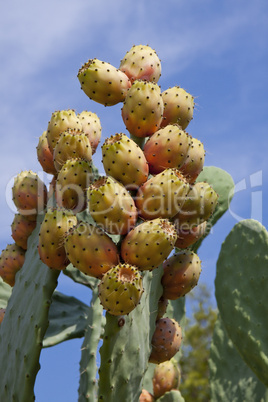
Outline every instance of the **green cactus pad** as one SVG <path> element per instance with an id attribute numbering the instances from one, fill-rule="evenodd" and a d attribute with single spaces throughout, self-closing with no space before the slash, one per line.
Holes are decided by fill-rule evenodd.
<path id="1" fill-rule="evenodd" d="M 172 391 L 166 393 L 160 398 L 156 400 L 159 402 L 183 402 L 185 401 L 180 392 L 181 391 L 176 390 L 172 390 Z"/>
<path id="2" fill-rule="evenodd" d="M 268 401 L 268 393 L 265 386 L 256 376 L 253 372 L 243 360 L 229 337 L 224 327 L 219 315 L 215 325 L 214 332 L 211 346 L 209 363 L 210 369 L 211 402 L 223 402 L 227 401 L 238 402 L 261 402 Z"/>
<path id="3" fill-rule="evenodd" d="M 96 286 L 96 278 L 88 276 L 80 271 L 71 264 L 69 264 L 63 272 L 62 270 L 63 274 L 64 274 L 75 282 L 83 285 L 92 289 Z"/>
<path id="4" fill-rule="evenodd" d="M 267 303 L 268 285 L 268 234 L 265 228 L 257 221 L 249 219 L 237 223 L 225 240 L 221 249 L 217 264 L 217 270 L 215 282 L 215 293 L 220 313 L 225 327 L 229 336 L 245 361 L 263 383 L 268 387 L 268 338 L 267 325 L 268 307 Z"/>
<path id="5" fill-rule="evenodd" d="M 145 272 L 143 280 L 143 284 L 145 291 L 139 305 L 127 316 L 121 317 L 112 316 L 108 312 L 106 315 L 106 324 L 103 339 L 103 344 L 100 350 L 101 358 L 99 389 L 99 401 L 111 402 L 116 401 L 137 401 L 142 390 L 142 378 L 148 366 L 148 360 L 151 348 L 151 339 L 154 332 L 158 301 L 161 295 L 161 287 L 160 283 L 162 271 L 162 266 L 151 272 Z"/>
<path id="6" fill-rule="evenodd" d="M 80 338 L 84 336 L 86 325 L 87 316 L 89 312 L 89 307 L 84 303 L 74 297 L 67 296 L 57 291 L 55 291 L 52 298 L 52 303 L 49 312 L 49 326 L 46 332 L 43 343 L 43 347 L 49 347 L 74 338 Z"/>
<path id="7" fill-rule="evenodd" d="M 51 270 L 40 261 L 37 249 L 38 240 L 39 224 L 30 237 L 29 247 L 26 255 L 26 259 L 24 265 L 17 275 L 16 282 L 9 300 L 3 324 L 0 328 L 0 401 L 12 401 L 29 402 L 34 400 L 34 386 L 35 378 L 39 369 L 39 359 L 42 346 L 43 337 L 48 326 L 48 314 L 52 295 L 57 283 L 59 272 Z M 16 372 L 15 376 L 11 374 Z"/>
<path id="8" fill-rule="evenodd" d="M 6 308 L 7 304 L 12 292 L 12 287 L 8 285 L 8 284 L 4 282 L 2 278 L 0 276 L 0 308 Z"/>
<path id="9" fill-rule="evenodd" d="M 210 230 L 228 209 L 234 193 L 234 182 L 231 176 L 227 172 L 220 168 L 212 166 L 204 167 L 203 170 L 198 177 L 196 181 L 199 182 L 205 182 L 209 183 L 219 196 L 217 205 L 213 214 L 209 219 L 207 223 L 206 230 L 204 237 L 196 242 L 191 248 L 192 250 L 196 252 L 200 246 L 204 238 L 209 234 Z"/>
<path id="10" fill-rule="evenodd" d="M 81 349 L 80 372 L 80 378 L 78 394 L 79 394 L 79 402 L 89 401 L 93 402 L 97 401 L 97 383 L 96 379 L 97 369 L 97 350 L 103 331 L 103 326 L 105 319 L 103 315 L 103 310 L 98 297 L 98 290 L 96 286 L 92 293 L 92 299 L 86 324 L 85 337 Z M 97 286 L 97 278 L 95 280 Z"/>

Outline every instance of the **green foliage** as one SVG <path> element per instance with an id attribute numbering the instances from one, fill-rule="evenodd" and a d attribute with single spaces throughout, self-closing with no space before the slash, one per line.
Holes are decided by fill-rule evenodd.
<path id="1" fill-rule="evenodd" d="M 217 315 L 217 311 L 212 305 L 211 295 L 205 285 L 199 284 L 195 289 L 186 296 L 190 299 L 190 309 L 193 311 L 186 318 L 182 348 L 182 354 L 179 362 L 181 367 L 182 382 L 179 388 L 183 396 L 187 402 L 207 402 L 209 399 L 209 369 L 208 362 L 211 339 L 213 334 L 213 330 Z"/>

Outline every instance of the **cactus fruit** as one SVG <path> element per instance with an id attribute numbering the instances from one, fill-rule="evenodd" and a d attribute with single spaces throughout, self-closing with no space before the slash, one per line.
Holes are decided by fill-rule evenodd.
<path id="1" fill-rule="evenodd" d="M 149 360 L 152 363 L 159 364 L 163 362 L 171 359 L 179 350 L 181 345 L 182 337 L 182 331 L 180 325 L 173 319 L 167 317 L 159 319 L 156 323 L 156 327 L 151 341 L 152 347 L 151 354 Z"/>
<path id="2" fill-rule="evenodd" d="M 37 157 L 40 164 L 45 172 L 49 174 L 55 175 L 57 172 L 55 168 L 53 158 L 53 154 L 50 149 L 48 145 L 47 135 L 47 131 L 44 131 L 42 135 L 39 138 L 38 144 L 36 150 L 37 148 Z"/>
<path id="3" fill-rule="evenodd" d="M 39 239 L 38 250 L 41 261 L 45 264 L 50 268 L 61 270 L 65 269 L 69 262 L 67 258 L 64 246 L 64 239 L 67 233 L 71 228 L 77 224 L 77 219 L 72 211 L 61 208 L 50 208 L 47 212 L 41 225 L 39 235 Z"/>
<path id="4" fill-rule="evenodd" d="M 30 220 L 36 220 L 36 215 L 42 212 L 46 206 L 47 198 L 47 189 L 45 185 L 38 175 L 30 170 L 31 171 L 23 171 L 14 178 L 14 184 L 12 188 L 13 201 L 18 210 L 19 213 L 25 217 Z"/>
<path id="5" fill-rule="evenodd" d="M 161 296 L 161 297 L 158 302 L 158 310 L 156 320 L 157 320 L 163 317 L 166 313 L 169 301 Z"/>
<path id="6" fill-rule="evenodd" d="M 155 398 L 158 399 L 167 392 L 171 391 L 173 389 L 178 389 L 180 383 L 181 375 L 178 365 L 177 361 L 174 359 L 172 359 L 159 364 L 155 368 L 153 376 L 153 393 Z"/>
<path id="7" fill-rule="evenodd" d="M 141 45 L 134 45 L 125 55 L 123 59 L 121 60 L 119 69 L 125 73 L 131 81 L 132 83 L 137 79 L 149 81 L 157 83 L 161 75 L 161 62 L 154 49 L 149 46 Z"/>
<path id="8" fill-rule="evenodd" d="M 120 183 L 111 177 L 103 176 L 90 185 L 88 192 L 88 205 L 89 211 L 96 223 L 109 233 L 124 235 L 130 231 L 134 227 L 137 220 L 137 210 L 133 199 L 124 186 Z"/>
<path id="9" fill-rule="evenodd" d="M 118 133 L 106 139 L 102 147 L 103 164 L 106 174 L 111 176 L 122 183 L 128 190 L 135 190 L 148 179 L 149 170 L 147 162 L 142 150 L 135 142 L 126 135 L 122 133 Z"/>
<path id="10" fill-rule="evenodd" d="M 124 101 L 127 92 L 131 85 L 130 81 L 126 74 L 109 63 L 95 59 L 90 59 L 78 70 L 78 78 L 81 85 L 81 88 L 90 99 L 106 106 L 111 106 L 123 101 Z"/>
<path id="11" fill-rule="evenodd" d="M 76 226 L 70 230 L 65 239 L 65 248 L 66 254 L 70 262 L 79 270 L 87 275 L 98 278 L 101 278 L 103 274 L 107 272 L 112 267 L 118 264 L 119 258 L 117 247 L 110 237 L 99 227 L 85 222 L 81 222 Z"/>
<path id="12" fill-rule="evenodd" d="M 79 158 L 84 159 L 90 162 L 92 158 L 92 151 L 91 147 L 90 142 L 86 134 L 79 130 L 67 129 L 66 131 L 62 132 L 58 140 L 54 149 L 53 155 L 54 163 L 56 170 L 59 171 L 68 159 Z"/>
<path id="13" fill-rule="evenodd" d="M 180 226 L 184 224 L 185 230 L 188 223 L 187 231 L 191 231 L 193 227 L 199 225 L 203 222 L 208 220 L 213 213 L 216 207 L 218 200 L 218 194 L 214 190 L 208 183 L 204 182 L 196 182 L 191 186 L 184 203 L 181 209 L 178 213 L 174 218 L 174 222 Z"/>
<path id="14" fill-rule="evenodd" d="M 186 178 L 189 183 L 194 183 L 196 179 L 203 169 L 205 157 L 205 152 L 204 147 L 202 142 L 195 138 L 191 138 L 191 143 L 185 160 L 183 165 L 180 167 L 180 171 Z"/>
<path id="15" fill-rule="evenodd" d="M 136 80 L 128 91 L 122 108 L 122 117 L 128 131 L 133 135 L 137 137 L 143 138 L 151 135 L 160 128 L 160 124 L 162 120 L 163 110 L 163 102 L 160 88 L 157 84 L 140 80 Z"/>
<path id="16" fill-rule="evenodd" d="M 6 309 L 4 308 L 0 308 L 0 324 L 1 324 L 4 318 Z"/>
<path id="17" fill-rule="evenodd" d="M 103 276 L 99 285 L 99 296 L 102 306 L 112 315 L 116 316 L 129 314 L 138 304 L 143 292 L 142 277 L 137 268 L 128 264 L 119 264 L 107 271 Z"/>
<path id="18" fill-rule="evenodd" d="M 182 88 L 176 86 L 165 90 L 167 91 L 162 92 L 162 97 L 164 105 L 163 118 L 161 123 L 161 127 L 164 127 L 169 124 L 179 124 L 183 130 L 188 126 L 193 117 L 194 105 L 194 97 L 188 93 Z"/>
<path id="19" fill-rule="evenodd" d="M 172 218 L 180 211 L 189 190 L 189 185 L 177 169 L 173 169 L 169 168 L 154 176 L 143 184 L 138 190 L 135 199 L 136 206 L 137 206 L 139 215 L 144 219 L 148 219 L 149 220 L 157 218 Z"/>
<path id="20" fill-rule="evenodd" d="M 163 263 L 164 270 L 161 282 L 163 287 L 163 293 L 162 297 L 171 300 L 175 300 L 180 297 L 185 296 L 189 292 L 197 285 L 201 272 L 201 262 L 197 254 L 189 250 L 188 250 L 177 253 L 174 254 Z"/>
<path id="21" fill-rule="evenodd" d="M 24 263 L 25 257 L 25 250 L 24 250 L 16 244 L 15 243 L 7 245 L 6 249 L 2 250 L 0 257 L 0 277 L 2 277 L 3 281 L 10 285 L 12 288 L 15 284 L 15 278 L 16 274 L 22 267 Z"/>
<path id="22" fill-rule="evenodd" d="M 191 137 L 177 125 L 169 125 L 157 131 L 148 139 L 143 148 L 144 154 L 149 165 L 150 174 L 157 174 L 167 168 L 180 168 L 185 162 L 191 141 Z"/>
<path id="23" fill-rule="evenodd" d="M 179 351 L 182 339 L 181 325 L 185 322 L 185 295 L 197 284 L 201 270 L 201 261 L 194 252 L 211 227 L 228 208 L 234 186 L 230 176 L 220 169 L 203 167 L 205 155 L 203 144 L 184 131 L 193 117 L 194 97 L 179 87 L 170 88 L 162 93 L 157 83 L 161 74 L 161 63 L 155 51 L 148 46 L 132 46 L 122 60 L 119 69 L 97 59 L 90 60 L 79 69 L 78 76 L 82 89 L 89 98 L 107 107 L 122 102 L 121 116 L 128 132 L 112 135 L 102 145 L 103 165 L 106 176 L 101 177 L 91 159 L 100 142 L 102 127 L 96 113 L 83 111 L 78 115 L 71 109 L 54 112 L 37 145 L 37 157 L 45 173 L 53 174 L 48 195 L 45 184 L 32 172 L 23 172 L 14 180 L 13 196 L 18 212 L 12 224 L 12 237 L 16 244 L 7 246 L 0 257 L 0 274 L 7 283 L 0 278 L 0 308 L 7 307 L 4 322 L 0 327 L 0 401 L 34 401 L 34 383 L 38 369 L 41 349 L 71 338 L 84 336 L 80 366 L 79 400 L 106 401 L 184 401 L 177 389 L 178 383 L 177 363 L 173 364 L 172 357 Z M 267 261 L 267 234 L 255 237 L 254 233 L 246 233 L 242 229 L 226 242 L 217 265 L 236 273 L 238 280 L 230 281 L 224 270 L 227 285 L 233 285 L 231 297 L 227 297 L 221 274 L 217 271 L 216 294 L 222 318 L 225 319 L 226 328 L 249 365 L 268 386 L 264 327 L 265 311 L 265 269 Z M 92 294 L 90 306 L 72 297 L 54 293 L 61 270 L 71 279 L 86 286 Z M 248 371 L 248 378 L 242 378 L 239 384 L 249 402 L 262 399 L 255 391 L 258 385 Z M 248 305 L 246 325 L 237 325 L 238 319 Z M 237 292 L 238 285 L 248 281 L 247 291 Z M 222 396 L 233 402 L 236 393 L 227 392 Z M 240 262 L 249 274 L 232 268 Z M 228 250 L 239 251 L 239 238 L 245 249 L 232 255 Z M 234 315 L 230 314 L 230 300 L 234 299 Z M 258 277 L 252 266 L 263 268 Z M 48 207 L 58 205 L 43 214 L 48 200 Z M 226 392 L 226 377 L 220 384 Z M 152 382 L 154 363 L 158 364 Z M 174 358 L 178 362 L 182 353 L 178 353 Z M 232 383 L 228 388 L 233 390 L 237 384 Z M 258 248 L 262 238 L 266 242 Z M 4 313 L 0 309 L 0 323 Z M 10 373 L 16 373 L 16 382 Z M 177 247 L 186 251 L 173 251 Z M 37 223 L 37 228 L 30 234 Z"/>
<path id="24" fill-rule="evenodd" d="M 47 131 L 47 139 L 49 148 L 52 153 L 60 136 L 60 134 L 68 129 L 82 130 L 82 125 L 74 110 L 72 109 L 68 109 L 66 110 L 56 111 L 52 113 L 51 118 L 48 124 Z"/>
<path id="25" fill-rule="evenodd" d="M 86 191 L 88 187 L 92 181 L 93 176 L 91 163 L 85 160 L 81 159 L 68 159 L 62 167 L 58 174 L 56 182 L 56 189 L 55 194 L 57 205 L 64 208 L 74 210 L 72 211 L 76 213 L 80 212 L 86 208 Z"/>
<path id="26" fill-rule="evenodd" d="M 121 256 L 125 262 L 138 267 L 141 270 L 151 270 L 158 267 L 168 256 L 174 247 L 175 242 L 177 237 L 174 225 L 170 223 L 168 219 L 160 219 L 158 218 L 153 220 L 143 222 L 128 233 L 123 240 L 121 244 Z"/>
<path id="27" fill-rule="evenodd" d="M 209 224 L 207 227 L 207 221 L 202 222 L 202 223 L 197 226 L 194 226 L 189 229 L 189 226 L 187 222 L 180 225 L 179 226 L 179 221 L 174 220 L 176 221 L 174 222 L 177 232 L 177 239 L 175 245 L 176 248 L 184 249 L 194 244 L 200 239 L 204 236 L 209 229 Z"/>
<path id="28" fill-rule="evenodd" d="M 15 214 L 13 221 L 11 225 L 12 237 L 17 245 L 21 247 L 22 249 L 27 250 L 27 241 L 29 237 L 35 228 L 36 226 L 36 221 L 31 221 L 24 217 L 23 215 L 19 214 Z"/>
<path id="29" fill-rule="evenodd" d="M 82 130 L 87 136 L 90 142 L 92 150 L 92 154 L 94 154 L 95 153 L 101 138 L 101 135 L 102 129 L 99 117 L 94 113 L 89 111 L 83 111 L 77 115 L 82 125 Z"/>
<path id="30" fill-rule="evenodd" d="M 139 398 L 139 402 L 153 402 L 155 401 L 154 396 L 147 391 L 148 390 L 142 389 L 142 393 L 141 393 Z"/>

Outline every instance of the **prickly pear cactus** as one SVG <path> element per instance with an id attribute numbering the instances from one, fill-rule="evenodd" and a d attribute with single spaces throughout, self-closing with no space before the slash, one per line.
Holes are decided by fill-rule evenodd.
<path id="1" fill-rule="evenodd" d="M 71 109 L 54 111 L 37 144 L 37 157 L 43 170 L 52 176 L 49 190 L 33 171 L 22 171 L 15 179 L 13 190 L 14 205 L 23 216 L 24 227 L 14 218 L 12 232 L 13 239 L 21 249 L 26 260 L 12 274 L 12 287 L 4 282 L 5 274 L 0 269 L 0 400 L 27 402 L 34 400 L 34 381 L 39 368 L 39 358 L 42 347 L 49 347 L 72 338 L 83 337 L 78 395 L 78 401 L 104 402 L 184 401 L 179 389 L 178 370 L 184 334 L 185 314 L 185 297 L 198 283 L 202 265 L 197 253 L 200 245 L 213 226 L 228 209 L 233 195 L 234 184 L 230 175 L 222 169 L 204 166 L 206 145 L 185 131 L 194 116 L 194 97 L 185 90 L 176 86 L 163 92 L 158 84 L 161 74 L 161 61 L 150 46 L 134 45 L 123 57 L 118 68 L 96 58 L 90 59 L 78 70 L 78 80 L 87 98 L 105 106 L 122 105 L 121 118 L 126 127 L 126 133 L 103 133 L 99 116 L 87 109 L 78 113 Z M 265 297 L 267 293 L 267 233 L 257 222 L 245 222 L 237 225 L 223 244 L 217 267 L 216 294 L 222 321 L 216 324 L 210 361 L 212 400 L 253 401 L 266 401 L 265 388 L 268 384 L 267 349 L 268 339 L 263 325 L 267 315 Z M 89 304 L 58 292 L 56 288 L 58 275 L 66 275 L 77 283 L 88 288 Z M 227 385 L 223 380 L 224 370 L 217 356 L 217 349 L 226 354 L 233 350 L 235 365 L 244 359 L 245 363 Z M 174 380 L 158 378 L 158 383 L 167 384 L 161 392 L 153 390 L 153 377 L 157 365 L 172 360 L 175 375 Z M 97 148 L 101 142 L 102 160 L 105 176 L 100 176 L 94 164 Z M 0 257 L 1 267 L 8 266 L 4 249 Z"/>
<path id="2" fill-rule="evenodd" d="M 31 236 L 30 247 L 27 252 L 27 256 L 24 264 L 22 268 L 16 275 L 16 285 L 13 290 L 7 306 L 4 320 L 0 327 L 0 370 L 1 385 L 0 390 L 0 399 L 4 401 L 12 400 L 23 401 L 34 401 L 34 396 L 33 389 L 36 376 L 39 369 L 39 358 L 45 333 L 48 326 L 48 316 L 52 295 L 57 285 L 57 280 L 59 273 L 51 270 L 40 261 L 37 248 L 39 224 Z M 16 381 L 14 381 L 14 377 L 9 374 L 16 371 Z"/>
<path id="3" fill-rule="evenodd" d="M 267 401 L 268 397 L 267 387 L 260 381 L 250 368 L 244 361 L 225 330 L 221 317 L 219 316 L 216 322 L 211 347 L 210 358 L 209 362 L 210 372 L 211 396 L 211 401 L 214 402 L 229 400 L 236 401 L 246 401 L 244 402 L 258 401 L 262 402 Z"/>
<path id="4" fill-rule="evenodd" d="M 235 225 L 223 244 L 221 250 L 217 264 L 217 273 L 215 283 L 216 295 L 218 306 L 222 319 L 223 323 L 230 338 L 247 364 L 260 380 L 268 387 L 268 336 L 264 322 L 264 317 L 267 317 L 268 312 L 266 296 L 268 291 L 268 234 L 266 230 L 259 222 L 252 220 L 244 220 Z"/>

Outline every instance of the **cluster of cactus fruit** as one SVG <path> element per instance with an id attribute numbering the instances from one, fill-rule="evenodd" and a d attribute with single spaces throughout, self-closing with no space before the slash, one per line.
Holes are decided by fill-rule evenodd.
<path id="1" fill-rule="evenodd" d="M 0 275 L 5 282 L 12 287 L 17 285 L 17 273 L 23 267 L 32 232 L 36 230 L 38 234 L 37 248 L 42 267 L 50 270 L 57 275 L 61 272 L 66 273 L 78 282 L 89 281 L 93 293 L 90 319 L 102 309 L 106 310 L 106 336 L 99 328 L 99 336 L 103 341 L 101 356 L 103 360 L 99 372 L 99 389 L 98 400 L 115 401 L 119 394 L 120 381 L 114 382 L 107 377 L 107 358 L 111 362 L 117 346 L 117 329 L 128 326 L 130 331 L 134 320 L 140 319 L 154 298 L 154 314 L 151 310 L 142 325 L 146 326 L 147 357 L 138 356 L 139 361 L 144 360 L 136 390 L 123 400 L 132 401 L 153 401 L 176 390 L 173 398 L 182 398 L 178 390 L 180 381 L 178 361 L 174 359 L 180 350 L 183 334 L 182 324 L 175 319 L 175 303 L 180 300 L 197 285 L 201 272 L 201 261 L 197 254 L 197 246 L 209 232 L 211 226 L 227 209 L 215 186 L 203 177 L 205 154 L 202 142 L 190 135 L 186 129 L 193 117 L 194 97 L 178 86 L 162 91 L 157 83 L 161 75 L 161 63 L 156 53 L 150 46 L 132 46 L 121 61 L 119 68 L 97 59 L 88 60 L 78 71 L 78 78 L 82 89 L 91 100 L 108 107 L 123 102 L 121 114 L 127 133 L 116 133 L 106 137 L 102 146 L 102 162 L 105 174 L 100 175 L 93 162 L 95 152 L 101 140 L 102 129 L 99 117 L 94 112 L 84 111 L 78 114 L 72 109 L 56 111 L 52 114 L 47 128 L 40 137 L 37 147 L 37 157 L 44 172 L 52 176 L 49 190 L 36 173 L 26 170 L 16 176 L 12 190 L 14 203 L 17 209 L 12 226 L 12 235 L 14 243 L 7 246 L 0 256 Z M 153 394 L 141 387 L 143 378 L 149 363 L 155 365 L 153 380 Z M 97 389 L 88 389 L 84 400 L 95 401 Z M 104 344 L 111 335 L 115 346 L 108 356 L 103 353 L 113 346 Z M 157 292 L 149 286 L 157 280 Z M 5 311 L 0 309 L 0 322 L 3 318 Z M 113 325 L 118 328 L 110 335 Z"/>

